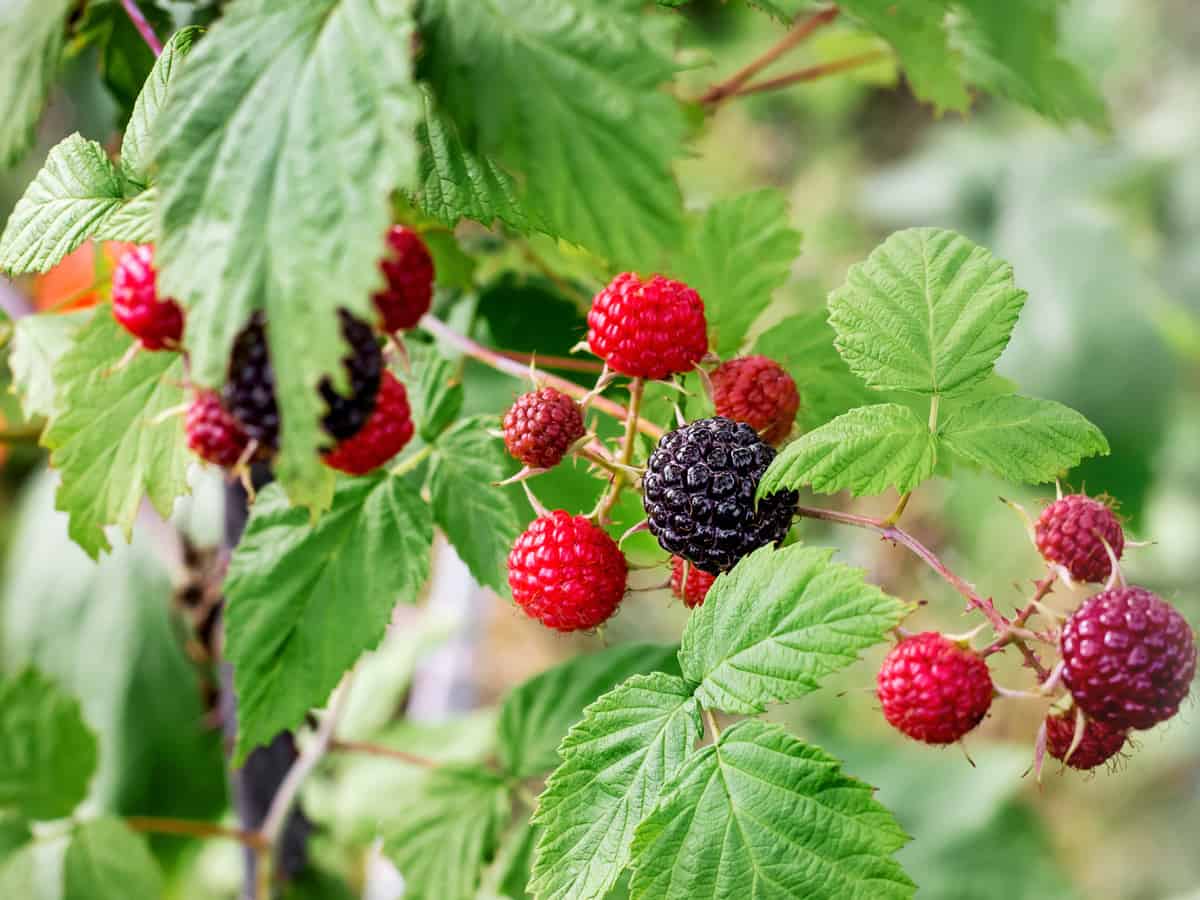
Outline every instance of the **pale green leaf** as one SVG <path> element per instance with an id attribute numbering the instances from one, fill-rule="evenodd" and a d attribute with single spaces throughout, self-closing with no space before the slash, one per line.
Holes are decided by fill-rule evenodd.
<path id="1" fill-rule="evenodd" d="M 412 0 L 235 0 L 178 69 L 156 127 L 161 239 L 156 254 L 161 292 L 179 299 L 189 310 L 185 340 L 191 353 L 192 376 L 204 386 L 223 382 L 232 340 L 257 308 L 265 311 L 281 421 L 281 451 L 274 470 L 292 499 L 319 509 L 328 505 L 330 480 L 317 452 L 324 440 L 318 424 L 324 406 L 315 387 L 323 376 L 342 373 L 343 342 L 336 340 L 338 306 L 366 318 L 372 317 L 371 294 L 381 281 L 379 269 L 392 191 L 411 187 L 416 173 L 416 140 L 419 96 L 411 80 Z"/>
<path id="2" fill-rule="evenodd" d="M 88 309 L 66 314 L 45 314 L 24 316 L 16 322 L 10 361 L 15 386 L 20 398 L 22 411 L 28 419 L 37 416 L 50 417 L 56 413 L 53 367 L 61 356 L 70 349 L 77 333 L 94 313 Z"/>
<path id="3" fill-rule="evenodd" d="M 35 128 L 59 66 L 68 16 L 74 5 L 73 0 L 6 0 L 0 6 L 0 111 L 4 112 L 0 125 L 0 168 L 6 168 L 19 160 L 33 144 Z"/>
<path id="4" fill-rule="evenodd" d="M 767 189 L 716 203 L 690 226 L 682 255 L 674 262 L 671 272 L 697 291 L 704 300 L 711 341 L 719 354 L 728 355 L 739 350 L 749 328 L 770 303 L 773 292 L 785 283 L 800 248 L 801 234 L 790 227 L 786 199 L 780 191 Z"/>
<path id="5" fill-rule="evenodd" d="M 501 840 L 494 859 L 483 874 L 476 900 L 529 900 L 530 895 L 525 890 L 532 864 L 534 848 L 540 832 L 527 820 L 517 822 Z"/>
<path id="6" fill-rule="evenodd" d="M 0 814 L 0 866 L 2 866 L 5 860 L 18 851 L 32 840 L 33 836 L 28 822 L 16 816 Z"/>
<path id="7" fill-rule="evenodd" d="M 963 407 L 946 419 L 940 430 L 941 442 L 956 454 L 1004 478 L 1017 482 L 1040 483 L 1053 481 L 1088 456 L 1109 454 L 1108 443 L 1098 428 L 1075 410 L 1053 401 L 1013 395 L 985 398 Z"/>
<path id="8" fill-rule="evenodd" d="M 892 485 L 901 493 L 909 492 L 932 474 L 936 461 L 936 438 L 910 408 L 896 404 L 879 404 L 851 410 L 790 443 L 776 456 L 759 483 L 759 496 L 766 496 L 777 491 L 811 486 L 817 492 L 828 494 L 847 489 L 856 496 L 880 494 Z"/>
<path id="9" fill-rule="evenodd" d="M 178 30 L 166 43 L 137 98 L 123 136 L 120 158 L 121 168 L 127 178 L 142 188 L 149 187 L 154 154 L 153 141 L 154 125 L 158 115 L 165 105 L 180 63 L 195 42 L 204 33 L 202 28 L 191 26 Z"/>
<path id="10" fill-rule="evenodd" d="M 699 685 L 695 694 L 703 706 L 751 716 L 763 712 L 768 704 L 799 698 L 816 690 L 823 679 L 855 662 L 861 652 L 879 643 L 908 613 L 911 607 L 864 582 L 862 570 L 831 562 L 832 550 L 796 545 L 782 549 L 760 548 L 714 582 L 703 605 L 693 612 L 684 631 L 680 655 L 684 678 Z"/>
<path id="11" fill-rule="evenodd" d="M 463 129 L 471 128 L 471 147 L 523 178 L 522 204 L 544 221 L 549 230 L 624 266 L 650 266 L 662 248 L 676 245 L 680 233 L 681 197 L 671 171 L 672 160 L 681 155 L 685 124 L 680 104 L 659 88 L 673 77 L 675 68 L 666 30 L 671 21 L 646 14 L 639 0 L 425 0 L 420 11 L 425 70 L 445 113 Z"/>
<path id="12" fill-rule="evenodd" d="M 30 820 L 53 820 L 69 816 L 85 797 L 97 762 L 97 742 L 83 718 L 79 703 L 37 672 L 28 670 L 0 682 L 0 809 L 11 809 Z"/>
<path id="13" fill-rule="evenodd" d="M 31 841 L 17 848 L 9 855 L 0 861 L 0 896 L 25 900 L 62 900 L 60 886 L 47 877 L 49 867 L 44 859 L 45 848 L 38 842 Z"/>
<path id="14" fill-rule="evenodd" d="M 428 506 L 404 479 L 379 476 L 340 479 L 331 510 L 314 523 L 304 507 L 290 506 L 282 489 L 272 484 L 257 497 L 242 539 L 234 553 L 226 580 L 226 658 L 233 664 L 238 718 L 237 759 L 301 722 L 309 710 L 323 704 L 340 679 L 364 651 L 379 645 L 397 602 L 414 602 L 429 574 L 432 528 Z"/>
<path id="15" fill-rule="evenodd" d="M 498 756 L 502 765 L 513 775 L 524 777 L 539 775 L 555 767 L 559 761 L 557 748 L 565 734 L 582 716 L 586 706 L 630 676 L 661 671 L 678 674 L 676 646 L 633 642 L 594 653 L 576 656 L 528 680 L 511 691 L 506 698 L 500 712 Z"/>
<path id="16" fill-rule="evenodd" d="M 874 389 L 953 394 L 986 379 L 1006 346 L 1027 295 L 1015 286 L 1011 267 L 955 232 L 929 228 L 914 228 L 895 233 L 872 252 L 866 261 L 850 267 L 845 284 L 829 296 L 830 323 L 837 333 L 837 348 L 852 370 Z"/>
<path id="17" fill-rule="evenodd" d="M 492 485 L 509 475 L 509 460 L 500 441 L 487 433 L 497 426 L 491 417 L 473 417 L 456 424 L 439 438 L 429 481 L 434 518 L 478 581 L 499 591 L 504 591 L 507 583 L 507 556 L 521 529 L 520 519 L 510 496 Z"/>
<path id="18" fill-rule="evenodd" d="M 582 720 L 570 730 L 559 749 L 563 762 L 548 779 L 533 820 L 544 828 L 535 850 L 535 861 L 529 889 L 539 900 L 603 900 L 630 860 L 630 846 L 636 826 L 653 808 L 663 788 L 693 751 L 703 729 L 691 686 L 675 676 L 658 673 L 635 676 L 588 707 Z"/>
<path id="19" fill-rule="evenodd" d="M 148 847 L 145 838 L 130 831 L 118 818 L 101 818 L 85 822 L 76 827 L 66 853 L 64 867 L 63 900 L 159 900 L 163 895 L 163 878 L 157 862 Z"/>
<path id="20" fill-rule="evenodd" d="M 464 391 L 459 363 L 449 361 L 432 348 L 414 360 L 415 377 L 409 378 L 411 404 L 419 436 L 427 443 L 434 443 L 457 418 L 464 402 Z"/>
<path id="21" fill-rule="evenodd" d="M 134 341 L 114 320 L 109 305 L 101 305 L 77 335 L 74 344 L 53 367 L 56 415 L 43 434 L 42 443 L 51 450 L 50 463 L 62 475 L 55 505 L 70 514 L 70 537 L 92 556 L 111 548 L 103 528 L 119 524 L 128 539 L 143 496 L 148 497 L 160 514 L 169 515 L 176 499 L 188 490 L 186 475 L 191 459 L 185 443 L 183 416 L 159 417 L 184 403 L 184 365 L 180 354 L 139 350 L 126 364 L 120 365 Z"/>
<path id="22" fill-rule="evenodd" d="M 633 900 L 886 900 L 912 898 L 917 889 L 893 857 L 908 839 L 891 814 L 873 798 L 873 788 L 842 773 L 839 762 L 818 748 L 804 744 L 776 725 L 747 719 L 725 730 L 715 745 L 708 746 L 685 763 L 656 809 L 638 828 L 634 846 Z"/>
<path id="23" fill-rule="evenodd" d="M 158 187 L 151 187 L 139 193 L 125 202 L 95 226 L 90 236 L 98 240 L 108 240 L 142 244 L 155 242 L 157 224 L 156 219 L 156 207 L 158 200 Z"/>
<path id="24" fill-rule="evenodd" d="M 481 769 L 449 766 L 433 771 L 406 801 L 411 812 L 402 826 L 387 833 L 385 851 L 404 876 L 406 900 L 474 900 L 485 864 L 495 853 L 501 830 L 510 817 L 510 789 L 499 776 Z"/>

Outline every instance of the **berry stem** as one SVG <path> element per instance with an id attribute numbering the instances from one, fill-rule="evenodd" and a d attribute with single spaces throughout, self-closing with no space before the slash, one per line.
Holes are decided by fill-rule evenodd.
<path id="1" fill-rule="evenodd" d="M 608 492 L 597 512 L 597 520 L 602 524 L 608 521 L 610 512 L 616 503 L 625 484 L 625 472 L 631 464 L 644 389 L 644 381 L 640 378 L 634 378 L 629 382 L 630 402 L 626 416 L 625 431 L 622 440 L 620 457 L 618 461 L 620 466 L 615 472 Z"/>
<path id="2" fill-rule="evenodd" d="M 136 0 L 122 0 L 122 6 L 138 32 L 157 58 L 163 52 L 163 46 L 144 14 L 137 5 Z"/>
<path id="3" fill-rule="evenodd" d="M 577 399 L 582 399 L 589 393 L 586 389 L 568 380 L 528 367 L 482 345 L 456 331 L 437 318 L 427 314 L 420 323 L 424 330 L 469 356 L 488 366 L 518 379 L 529 379 L 531 372 L 541 381 Z M 620 421 L 628 421 L 628 409 L 602 396 L 596 396 L 590 399 L 590 405 Z M 652 423 L 639 418 L 635 422 L 638 430 L 655 440 L 661 438 L 665 431 Z"/>
<path id="4" fill-rule="evenodd" d="M 401 750 L 369 742 L 351 741 L 336 739 L 330 743 L 330 751 L 362 754 L 395 760 L 408 765 L 430 769 L 438 767 L 439 763 L 434 760 Z"/>
<path id="5" fill-rule="evenodd" d="M 434 447 L 432 444 L 428 444 L 416 452 L 408 456 L 391 469 L 391 475 L 396 476 L 402 476 L 408 474 L 433 453 Z"/>
<path id="6" fill-rule="evenodd" d="M 731 96 L 739 97 L 781 89 L 795 84 L 813 81 L 888 58 L 892 54 L 883 50 L 875 50 L 832 61 L 803 68 L 791 73 L 743 87 Z"/>
<path id="7" fill-rule="evenodd" d="M 200 838 L 225 838 L 236 841 L 255 850 L 266 849 L 265 837 L 259 832 L 228 827 L 202 821 L 155 817 L 136 816 L 124 818 L 124 822 L 128 828 L 139 833 L 169 835 Z"/>

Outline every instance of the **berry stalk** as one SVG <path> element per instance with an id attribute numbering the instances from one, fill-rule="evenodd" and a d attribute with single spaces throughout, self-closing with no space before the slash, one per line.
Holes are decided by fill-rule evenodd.
<path id="1" fill-rule="evenodd" d="M 122 6 L 138 32 L 156 57 L 162 54 L 163 46 L 144 14 L 137 5 L 136 0 L 122 0 Z"/>
<path id="2" fill-rule="evenodd" d="M 602 523 L 607 522 L 610 512 L 615 505 L 625 484 L 627 470 L 631 463 L 642 399 L 644 394 L 644 381 L 640 378 L 634 378 L 629 382 L 630 402 L 626 416 L 625 429 L 621 446 L 620 466 L 616 470 L 609 489 L 597 512 L 597 520 Z"/>

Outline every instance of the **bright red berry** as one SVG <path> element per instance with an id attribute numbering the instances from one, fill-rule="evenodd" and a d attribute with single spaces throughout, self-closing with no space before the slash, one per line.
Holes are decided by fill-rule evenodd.
<path id="1" fill-rule="evenodd" d="M 699 569 L 678 556 L 672 556 L 671 561 L 672 572 L 670 582 L 673 593 L 683 601 L 686 607 L 694 608 L 702 605 L 710 588 L 716 577 Z"/>
<path id="2" fill-rule="evenodd" d="M 1074 712 L 1064 712 L 1046 717 L 1046 748 L 1050 755 L 1072 768 L 1083 771 L 1091 770 L 1107 762 L 1121 752 L 1127 741 L 1127 731 L 1086 719 L 1080 742 L 1073 752 L 1066 758 L 1075 737 L 1076 719 Z"/>
<path id="3" fill-rule="evenodd" d="M 926 632 L 903 639 L 885 658 L 877 678 L 877 694 L 888 722 L 907 736 L 931 744 L 949 744 L 958 740 L 977 726 L 987 714 L 993 698 L 993 685 L 987 665 L 979 655 L 936 632 Z"/>
<path id="4" fill-rule="evenodd" d="M 1075 701 L 1088 717 L 1118 729 L 1145 729 L 1172 717 L 1188 694 L 1196 670 L 1197 648 L 1194 634 L 1180 613 L 1158 596 L 1140 587 L 1121 587 L 1099 593 L 1080 606 L 1066 621 L 1060 639 L 1063 662 L 1063 679 Z"/>
<path id="5" fill-rule="evenodd" d="M 139 245 L 126 252 L 117 264 L 112 277 L 112 306 L 114 318 L 148 350 L 175 349 L 183 335 L 184 322 L 182 309 L 174 300 L 158 296 L 156 284 L 157 277 L 153 262 L 154 251 L 152 245 Z"/>
<path id="6" fill-rule="evenodd" d="M 386 288 L 374 296 L 374 301 L 386 331 L 391 332 L 413 328 L 430 308 L 433 294 L 434 264 L 426 244 L 417 232 L 396 224 L 387 233 L 388 254 L 379 263 L 387 283 Z"/>
<path id="7" fill-rule="evenodd" d="M 503 417 L 504 440 L 509 453 L 530 468 L 551 468 L 559 463 L 567 451 L 585 432 L 583 417 L 578 405 L 568 396 L 557 390 L 548 387 L 521 395 Z"/>
<path id="8" fill-rule="evenodd" d="M 185 431 L 189 448 L 198 456 L 206 461 L 225 468 L 233 467 L 243 456 L 249 444 L 249 438 L 234 418 L 222 406 L 218 395 L 212 391 L 196 391 L 186 414 Z"/>
<path id="9" fill-rule="evenodd" d="M 778 363 L 764 356 L 748 356 L 727 361 L 711 373 L 714 405 L 717 415 L 749 424 L 768 443 L 777 445 L 783 442 L 791 432 L 800 403 L 800 399 L 794 380 Z"/>
<path id="10" fill-rule="evenodd" d="M 565 632 L 597 628 L 613 614 L 624 596 L 627 574 L 627 563 L 616 542 L 603 530 L 583 516 L 573 516 L 560 510 L 537 518 L 516 541 L 508 557 L 509 583 L 515 602 L 531 617 L 554 629 Z"/>
<path id="11" fill-rule="evenodd" d="M 629 376 L 661 379 L 673 374 L 689 371 L 708 352 L 707 327 L 703 302 L 697 293 L 685 284 L 656 275 L 644 282 L 635 273 L 627 272 L 619 275 L 595 296 L 588 318 L 588 341 L 591 351 L 606 361 L 610 369 Z"/>
<path id="12" fill-rule="evenodd" d="M 333 449 L 324 454 L 324 462 L 331 467 L 353 475 L 362 475 L 375 469 L 394 457 L 412 439 L 414 428 L 406 388 L 386 369 L 382 374 L 374 408 L 366 422 L 353 437 L 339 442 Z"/>
<path id="13" fill-rule="evenodd" d="M 1119 560 L 1125 546 L 1122 526 L 1111 509 L 1102 502 L 1082 494 L 1064 496 L 1045 509 L 1036 523 L 1035 538 L 1038 550 L 1047 561 L 1064 566 L 1074 580 L 1084 582 L 1103 582 L 1111 573 L 1111 561 L 1102 541 L 1107 542 Z"/>

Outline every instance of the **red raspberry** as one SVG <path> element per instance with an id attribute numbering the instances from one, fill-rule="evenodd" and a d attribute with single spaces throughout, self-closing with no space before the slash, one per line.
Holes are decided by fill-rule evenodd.
<path id="1" fill-rule="evenodd" d="M 635 273 L 627 272 L 619 275 L 595 296 L 588 318 L 588 342 L 591 350 L 615 371 L 629 376 L 661 379 L 673 374 L 689 371 L 708 351 L 707 328 L 703 302 L 697 293 L 685 284 L 656 275 L 643 283 Z"/>
<path id="2" fill-rule="evenodd" d="M 1104 582 L 1111 573 L 1111 562 L 1100 537 L 1107 541 L 1117 558 L 1121 557 L 1124 547 L 1124 538 L 1122 526 L 1110 508 L 1096 499 L 1080 494 L 1066 496 L 1047 507 L 1038 519 L 1035 529 L 1036 544 L 1041 555 L 1049 562 L 1062 565 L 1077 582 Z"/>
<path id="3" fill-rule="evenodd" d="M 978 725 L 988 713 L 993 697 L 993 685 L 987 665 L 979 655 L 936 632 L 925 632 L 903 639 L 885 658 L 877 678 L 878 695 L 887 721 L 901 732 L 917 740 L 932 744 L 949 744 L 958 740 Z"/>
<path id="4" fill-rule="evenodd" d="M 778 363 L 764 356 L 750 356 L 729 360 L 713 371 L 710 377 L 713 389 L 713 397 L 717 415 L 749 424 L 767 443 L 778 445 L 790 435 L 800 403 L 795 381 Z"/>
<path id="5" fill-rule="evenodd" d="M 1127 741 L 1127 732 L 1092 720 L 1086 720 L 1081 741 L 1069 758 L 1065 758 L 1074 740 L 1076 725 L 1076 715 L 1072 711 L 1046 717 L 1046 747 L 1050 755 L 1072 768 L 1083 771 L 1091 770 L 1107 762 L 1120 753 Z"/>
<path id="6" fill-rule="evenodd" d="M 624 596 L 627 574 L 627 563 L 616 542 L 603 530 L 583 516 L 573 516 L 561 510 L 537 518 L 516 541 L 508 558 L 509 582 L 515 602 L 532 618 L 538 619 L 547 627 L 566 632 L 596 628 L 614 613 Z"/>
<path id="7" fill-rule="evenodd" d="M 184 327 L 183 311 L 174 300 L 158 297 L 156 286 L 156 271 L 153 265 L 153 246 L 140 244 L 126 252 L 118 263 L 112 277 L 112 306 L 114 317 L 126 330 L 139 339 L 143 347 L 148 350 L 176 349 L 181 339 Z"/>
<path id="8" fill-rule="evenodd" d="M 386 289 L 373 297 L 387 333 L 413 328 L 430 308 L 433 295 L 434 263 L 425 243 L 418 233 L 400 225 L 391 227 L 386 237 L 389 253 L 379 263 L 387 282 Z"/>
<path id="9" fill-rule="evenodd" d="M 198 456 L 206 461 L 225 468 L 233 466 L 241 459 L 249 444 L 249 438 L 237 422 L 222 406 L 218 395 L 212 391 L 196 391 L 187 412 L 185 426 L 188 447 Z"/>
<path id="10" fill-rule="evenodd" d="M 406 389 L 391 373 L 385 370 L 382 374 L 374 408 L 366 422 L 354 436 L 340 442 L 323 456 L 324 462 L 331 467 L 352 475 L 362 475 L 382 465 L 395 456 L 413 437 L 414 429 Z"/>
<path id="11" fill-rule="evenodd" d="M 552 388 L 545 388 L 521 395 L 503 417 L 504 440 L 510 454 L 527 466 L 533 468 L 551 468 L 559 463 L 567 451 L 585 432 L 583 417 L 578 405 L 568 396 Z"/>
<path id="12" fill-rule="evenodd" d="M 671 556 L 671 588 L 674 594 L 681 599 L 687 608 L 695 608 L 703 604 L 709 589 L 716 577 L 688 563 L 679 556 Z"/>
<path id="13" fill-rule="evenodd" d="M 1197 654 L 1195 637 L 1184 618 L 1173 607 L 1149 591 L 1136 587 L 1123 587 L 1099 593 L 1086 601 L 1069 617 L 1062 630 L 1060 641 L 1064 665 L 1063 678 L 1078 706 L 1093 720 L 1120 729 L 1145 729 L 1174 716 L 1188 693 L 1195 673 Z"/>

